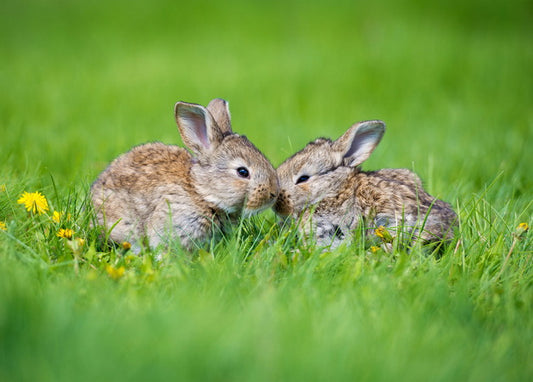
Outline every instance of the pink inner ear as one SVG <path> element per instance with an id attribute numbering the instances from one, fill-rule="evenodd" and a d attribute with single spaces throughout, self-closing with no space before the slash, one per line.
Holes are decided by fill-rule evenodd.
<path id="1" fill-rule="evenodd" d="M 344 156 L 350 166 L 358 166 L 368 158 L 376 147 L 380 140 L 384 132 L 380 129 L 371 128 L 357 132 Z"/>
<path id="2" fill-rule="evenodd" d="M 209 140 L 207 134 L 207 129 L 204 115 L 195 111 L 191 111 L 185 118 L 187 124 L 190 128 L 192 133 L 196 136 L 196 138 L 205 148 L 209 148 L 210 146 Z"/>
<path id="3" fill-rule="evenodd" d="M 367 158 L 375 147 L 379 136 L 380 135 L 373 131 L 369 131 L 362 133 L 358 134 L 353 140 L 350 146 L 348 151 L 346 152 L 345 157 L 349 157 L 354 156 Z"/>

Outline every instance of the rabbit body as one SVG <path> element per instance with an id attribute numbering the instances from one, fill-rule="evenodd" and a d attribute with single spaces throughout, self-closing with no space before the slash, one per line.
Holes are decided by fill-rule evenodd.
<path id="1" fill-rule="evenodd" d="M 216 98 L 207 107 L 179 102 L 176 106 L 176 120 L 184 142 L 193 154 L 180 147 L 156 142 L 141 145 L 118 157 L 102 173 L 91 187 L 91 196 L 98 223 L 110 230 L 110 238 L 115 242 L 132 241 L 139 250 L 142 241 L 148 238 L 149 245 L 153 247 L 177 238 L 183 247 L 190 250 L 208 240 L 242 215 L 249 215 L 270 207 L 278 195 L 279 187 L 275 171 L 270 163 L 248 139 L 231 131 L 229 111 L 225 101 Z"/>
<path id="2" fill-rule="evenodd" d="M 453 227 L 457 218 L 450 205 L 429 195 L 424 189 L 420 177 L 406 169 L 387 169 L 365 172 L 360 169 L 360 164 L 367 159 L 379 142 L 384 132 L 385 126 L 381 121 L 368 121 L 355 125 L 336 141 L 320 138 L 308 144 L 305 148 L 282 163 L 277 170 L 281 191 L 273 210 L 280 216 L 300 219 L 300 228 L 305 237 L 313 237 L 319 245 L 338 245 L 361 224 L 371 232 L 380 225 L 386 227 L 394 234 L 406 233 L 412 242 L 418 238 L 424 243 L 453 239 Z"/>

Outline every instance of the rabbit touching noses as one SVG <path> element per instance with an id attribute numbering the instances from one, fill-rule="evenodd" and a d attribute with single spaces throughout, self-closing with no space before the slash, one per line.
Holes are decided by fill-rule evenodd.
<path id="1" fill-rule="evenodd" d="M 242 215 L 247 216 L 257 213 L 272 206 L 280 192 L 276 173 L 270 162 L 247 138 L 232 132 L 228 103 L 221 99 L 213 99 L 205 109 L 202 105 L 180 102 L 175 105 L 175 119 L 183 141 L 190 151 L 180 147 L 156 142 L 139 145 L 115 159 L 99 176 L 91 188 L 91 199 L 98 224 L 109 230 L 109 238 L 116 242 L 130 241 L 134 244 L 133 249 L 139 251 L 145 239 L 152 248 L 178 238 L 183 247 L 189 250 L 200 246 Z"/>
<path id="2" fill-rule="evenodd" d="M 354 125 L 336 140 L 318 138 L 286 160 L 275 170 L 267 158 L 245 137 L 233 132 L 228 103 L 221 99 L 214 99 L 205 107 L 195 104 L 179 102 L 175 105 L 175 119 L 184 144 L 190 150 L 157 142 L 139 145 L 115 159 L 99 176 L 91 187 L 91 199 L 97 223 L 108 230 L 110 239 L 116 242 L 128 241 L 133 243 L 133 249 L 138 252 L 143 244 L 155 247 L 177 239 L 185 249 L 191 250 L 204 244 L 242 216 L 246 217 L 272 207 L 278 216 L 297 220 L 300 233 L 306 238 L 312 238 L 318 245 L 336 247 L 361 225 L 369 233 L 382 225 L 398 236 L 407 237 L 410 244 L 447 242 L 453 238 L 457 216 L 449 204 L 426 193 L 419 177 L 408 169 L 383 169 L 375 171 L 362 171 L 360 166 L 372 153 L 384 135 L 385 124 L 378 120 L 360 122 Z"/>
<path id="3" fill-rule="evenodd" d="M 382 121 L 375 120 L 357 123 L 347 130 L 341 137 L 334 141 L 324 138 L 319 138 L 308 144 L 301 150 L 283 162 L 277 170 L 281 191 L 273 210 L 282 218 L 292 218 L 298 221 L 300 230 L 304 237 L 312 237 L 319 245 L 336 247 L 352 232 L 362 224 L 371 232 L 379 226 L 386 227 L 396 234 L 407 236 L 412 245 L 417 239 L 424 243 L 436 243 L 452 239 L 457 217 L 449 204 L 433 197 L 426 192 L 419 177 L 414 173 L 406 169 L 385 169 L 374 171 L 362 171 L 359 166 L 369 157 L 380 141 L 385 131 L 385 125 Z"/>

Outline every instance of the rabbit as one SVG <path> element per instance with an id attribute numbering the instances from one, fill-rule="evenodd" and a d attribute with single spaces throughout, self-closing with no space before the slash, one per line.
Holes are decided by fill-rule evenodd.
<path id="1" fill-rule="evenodd" d="M 407 235 L 412 246 L 419 239 L 423 244 L 447 242 L 453 238 L 457 216 L 449 204 L 431 196 L 424 190 L 420 178 L 414 173 L 406 169 L 383 169 L 375 171 L 362 171 L 360 165 L 369 157 L 380 141 L 385 131 L 385 124 L 378 120 L 359 122 L 350 128 L 336 141 L 320 137 L 283 162 L 277 169 L 278 178 L 280 183 L 280 194 L 273 208 L 277 215 L 283 218 L 291 218 L 299 221 L 299 229 L 304 237 L 312 237 L 317 245 L 336 247 L 354 230 L 363 222 L 368 235 L 381 225 L 393 233 Z"/>
<path id="2" fill-rule="evenodd" d="M 232 131 L 228 101 L 214 98 L 205 109 L 202 105 L 180 102 L 175 104 L 175 117 L 182 140 L 191 153 L 182 147 L 155 142 L 139 145 L 115 159 L 99 176 L 91 187 L 90 193 L 98 224 L 110 230 L 109 236 L 111 240 L 119 243 L 125 241 L 132 242 L 134 252 L 139 252 L 144 243 L 154 248 L 178 238 L 182 247 L 189 251 L 206 243 L 217 233 L 222 232 L 241 215 L 246 217 L 271 207 L 279 194 L 279 186 L 275 170 L 269 161 L 247 138 Z"/>

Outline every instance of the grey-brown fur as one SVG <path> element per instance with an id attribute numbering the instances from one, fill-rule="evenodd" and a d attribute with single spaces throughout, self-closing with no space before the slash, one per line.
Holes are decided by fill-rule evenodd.
<path id="1" fill-rule="evenodd" d="M 181 147 L 159 143 L 149 143 L 138 146 L 114 160 L 100 175 L 91 188 L 92 201 L 99 224 L 111 230 L 110 238 L 116 242 L 129 241 L 134 242 L 137 250 L 145 237 L 153 247 L 177 237 L 185 248 L 191 249 L 212 237 L 214 233 L 223 229 L 226 224 L 240 216 L 253 214 L 271 206 L 278 194 L 279 187 L 275 171 L 270 163 L 248 139 L 232 132 L 230 115 L 227 102 L 216 98 L 205 108 L 199 105 L 177 102 L 175 109 L 175 116 L 181 136 L 191 153 Z M 242 177 L 236 170 L 243 167 L 249 171 L 249 178 Z"/>
<path id="2" fill-rule="evenodd" d="M 300 219 L 300 228 L 305 236 L 313 236 L 320 245 L 337 245 L 362 223 L 369 229 L 382 225 L 389 228 L 394 235 L 398 235 L 401 228 L 413 240 L 419 238 L 424 242 L 434 242 L 452 239 L 457 217 L 450 205 L 429 195 L 423 188 L 420 178 L 408 169 L 387 169 L 365 172 L 358 166 L 368 158 L 383 136 L 385 129 L 384 123 L 380 121 L 366 121 L 352 126 L 345 134 L 335 141 L 324 138 L 320 138 L 308 144 L 304 149 L 290 157 L 277 168 L 281 190 L 274 209 L 279 216 Z M 304 175 L 310 178 L 299 182 Z"/>

